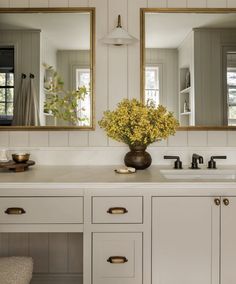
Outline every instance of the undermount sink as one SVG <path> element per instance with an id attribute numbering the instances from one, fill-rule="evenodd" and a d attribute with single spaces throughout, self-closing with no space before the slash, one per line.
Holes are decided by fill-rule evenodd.
<path id="1" fill-rule="evenodd" d="M 236 171 L 232 170 L 222 169 L 216 169 L 212 170 L 208 169 L 204 169 L 192 170 L 193 169 L 179 170 L 171 169 L 169 170 L 162 170 L 160 171 L 163 176 L 167 179 L 171 179 L 192 180 L 232 180 L 236 179 Z"/>

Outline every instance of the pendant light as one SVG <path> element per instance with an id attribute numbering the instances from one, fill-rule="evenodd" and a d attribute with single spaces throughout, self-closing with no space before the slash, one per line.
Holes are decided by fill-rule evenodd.
<path id="1" fill-rule="evenodd" d="M 110 45 L 120 46 L 124 45 L 128 45 L 133 43 L 137 41 L 137 39 L 130 35 L 129 34 L 126 30 L 123 29 L 121 23 L 121 17 L 122 16 L 118 15 L 118 23 L 115 29 L 114 29 L 105 37 L 101 40 L 104 43 Z"/>

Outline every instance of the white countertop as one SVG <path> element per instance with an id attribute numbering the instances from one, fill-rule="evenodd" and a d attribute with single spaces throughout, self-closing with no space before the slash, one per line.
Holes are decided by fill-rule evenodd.
<path id="1" fill-rule="evenodd" d="M 108 183 L 124 183 L 128 184 L 133 183 L 143 184 L 150 183 L 154 184 L 165 183 L 194 183 L 198 182 L 211 183 L 217 183 L 221 182 L 228 183 L 232 183 L 236 184 L 236 180 L 232 179 L 226 180 L 212 180 L 190 179 L 186 180 L 176 179 L 166 179 L 160 171 L 163 170 L 171 170 L 171 167 L 165 166 L 152 166 L 145 170 L 140 170 L 132 174 L 117 174 L 114 170 L 118 166 L 34 166 L 23 172 L 18 173 L 0 168 L 0 186 L 4 183 L 19 183 L 23 184 L 34 183 L 45 183 L 52 184 L 50 183 L 63 184 L 82 184 L 87 183 L 91 184 Z M 236 170 L 236 166 L 231 166 L 225 167 L 225 166 L 218 169 Z M 195 172 L 198 170 L 190 170 Z M 181 171 L 180 169 L 175 171 Z M 215 170 L 209 170 L 210 172 Z"/>

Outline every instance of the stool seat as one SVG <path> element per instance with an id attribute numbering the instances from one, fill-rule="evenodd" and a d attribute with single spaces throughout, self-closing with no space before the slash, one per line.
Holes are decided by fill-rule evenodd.
<path id="1" fill-rule="evenodd" d="M 29 284 L 32 278 L 33 268 L 33 259 L 29 257 L 1 257 L 0 260 L 0 284 Z"/>

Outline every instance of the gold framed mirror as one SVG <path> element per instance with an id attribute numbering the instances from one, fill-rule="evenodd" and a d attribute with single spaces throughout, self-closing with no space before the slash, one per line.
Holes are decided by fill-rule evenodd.
<path id="1" fill-rule="evenodd" d="M 152 102 L 157 105 L 162 104 L 172 111 L 180 122 L 179 130 L 236 130 L 236 9 L 202 8 L 142 8 L 140 12 L 141 52 L 141 59 L 140 78 L 141 100 L 146 103 Z"/>
<path id="2" fill-rule="evenodd" d="M 0 13 L 0 130 L 95 130 L 95 20 L 95 8 L 1 8 Z"/>

